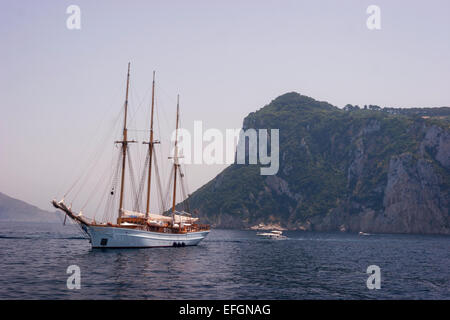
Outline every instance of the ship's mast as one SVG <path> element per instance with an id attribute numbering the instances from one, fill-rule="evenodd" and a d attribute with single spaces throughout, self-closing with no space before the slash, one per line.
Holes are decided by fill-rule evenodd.
<path id="1" fill-rule="evenodd" d="M 130 63 L 128 63 L 127 81 L 126 88 L 126 94 L 124 108 L 125 108 L 124 113 L 123 139 L 123 141 L 115 141 L 122 144 L 122 164 L 121 183 L 120 196 L 118 222 L 119 223 L 123 213 L 123 198 L 124 190 L 125 168 L 126 162 L 127 146 L 128 142 L 136 142 L 134 141 L 127 141 L 127 120 L 128 98 L 129 87 L 130 69 Z"/>
<path id="2" fill-rule="evenodd" d="M 172 221 L 174 222 L 175 209 L 176 199 L 176 188 L 177 174 L 177 170 L 179 165 L 178 160 L 178 137 L 179 117 L 179 96 L 178 94 L 177 101 L 177 107 L 176 128 L 175 144 L 174 153 L 174 158 L 173 156 L 174 162 L 174 176 L 173 193 L 172 214 Z"/>
<path id="3" fill-rule="evenodd" d="M 153 148 L 154 144 L 159 143 L 156 141 L 154 141 L 153 127 L 154 111 L 154 105 L 155 83 L 155 71 L 153 71 L 152 95 L 151 108 L 150 132 L 150 135 L 149 142 L 144 142 L 144 144 L 148 144 L 149 146 L 149 163 L 147 187 L 147 193 L 146 214 L 145 216 L 147 220 L 149 214 L 150 208 L 150 202 L 151 180 L 152 168 Z"/>

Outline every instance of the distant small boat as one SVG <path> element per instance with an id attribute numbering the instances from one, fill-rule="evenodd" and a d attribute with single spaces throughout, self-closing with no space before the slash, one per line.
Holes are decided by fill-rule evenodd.
<path id="1" fill-rule="evenodd" d="M 359 234 L 361 236 L 367 236 L 371 235 L 371 234 L 360 231 Z"/>
<path id="2" fill-rule="evenodd" d="M 259 236 L 261 236 L 266 237 L 272 239 L 286 239 L 287 237 L 283 235 L 282 236 L 282 231 L 277 230 L 273 230 L 269 232 L 260 232 L 256 234 Z"/>

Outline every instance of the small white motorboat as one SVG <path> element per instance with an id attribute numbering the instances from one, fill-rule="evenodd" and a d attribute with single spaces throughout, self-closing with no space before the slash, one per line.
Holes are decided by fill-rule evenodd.
<path id="1" fill-rule="evenodd" d="M 256 234 L 259 236 L 261 236 L 266 237 L 272 239 L 286 239 L 287 237 L 283 235 L 282 236 L 282 231 L 277 230 L 273 230 L 269 232 L 260 232 Z"/>

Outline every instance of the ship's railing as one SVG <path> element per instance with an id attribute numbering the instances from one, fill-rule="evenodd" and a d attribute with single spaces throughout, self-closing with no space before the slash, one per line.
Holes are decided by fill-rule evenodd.
<path id="1" fill-rule="evenodd" d="M 185 230 L 188 232 L 192 232 L 205 231 L 210 230 L 210 226 L 205 224 L 194 224 L 190 226 L 185 226 Z"/>
<path id="2" fill-rule="evenodd" d="M 145 225 L 147 220 L 145 218 L 137 217 L 121 217 L 123 218 L 118 218 L 117 223 L 120 224 L 125 222 L 130 223 L 136 224 Z"/>
<path id="3" fill-rule="evenodd" d="M 181 233 L 191 232 L 206 231 L 210 230 L 210 225 L 204 224 L 181 225 L 181 228 L 177 227 L 173 227 L 168 223 L 163 223 L 157 224 L 151 223 L 147 223 L 147 220 L 145 218 L 135 217 L 124 217 L 118 219 L 118 224 L 124 223 L 124 222 L 142 226 L 142 227 L 146 226 L 146 228 L 150 231 L 160 232 Z M 133 227 L 132 225 L 127 227 Z"/>

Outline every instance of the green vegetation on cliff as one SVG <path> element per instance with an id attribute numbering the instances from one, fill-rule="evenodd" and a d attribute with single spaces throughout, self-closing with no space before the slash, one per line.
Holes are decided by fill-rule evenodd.
<path id="1" fill-rule="evenodd" d="M 296 93 L 288 93 L 277 98 L 261 109 L 248 115 L 244 120 L 243 129 L 280 129 L 280 168 L 275 176 L 260 176 L 259 165 L 231 165 L 211 181 L 195 192 L 189 199 L 191 208 L 197 210 L 201 218 L 219 227 L 247 227 L 260 223 L 278 223 L 286 227 L 319 230 L 354 230 L 435 233 L 431 228 L 420 229 L 413 221 L 396 220 L 408 211 L 407 203 L 416 204 L 414 220 L 420 220 L 420 214 L 432 216 L 439 220 L 440 228 L 436 233 L 445 233 L 450 230 L 448 213 L 449 195 L 449 124 L 450 108 L 437 108 L 435 116 L 433 109 L 384 109 L 374 106 L 365 109 L 351 106 L 341 109 Z M 391 200 L 390 187 L 405 191 L 404 199 Z M 403 181 L 415 181 L 419 184 L 417 192 L 408 191 L 408 185 L 402 185 Z M 418 189 L 429 187 L 432 191 L 428 198 L 421 199 L 421 194 L 427 194 Z M 398 231 L 383 227 L 384 223 L 398 224 Z M 394 162 L 398 157 L 403 158 L 411 155 L 411 161 Z M 416 168 L 419 161 L 424 161 L 426 169 Z M 397 170 L 409 173 L 396 175 Z M 363 227 L 371 221 L 373 227 Z M 396 168 L 400 165 L 409 167 Z"/>

